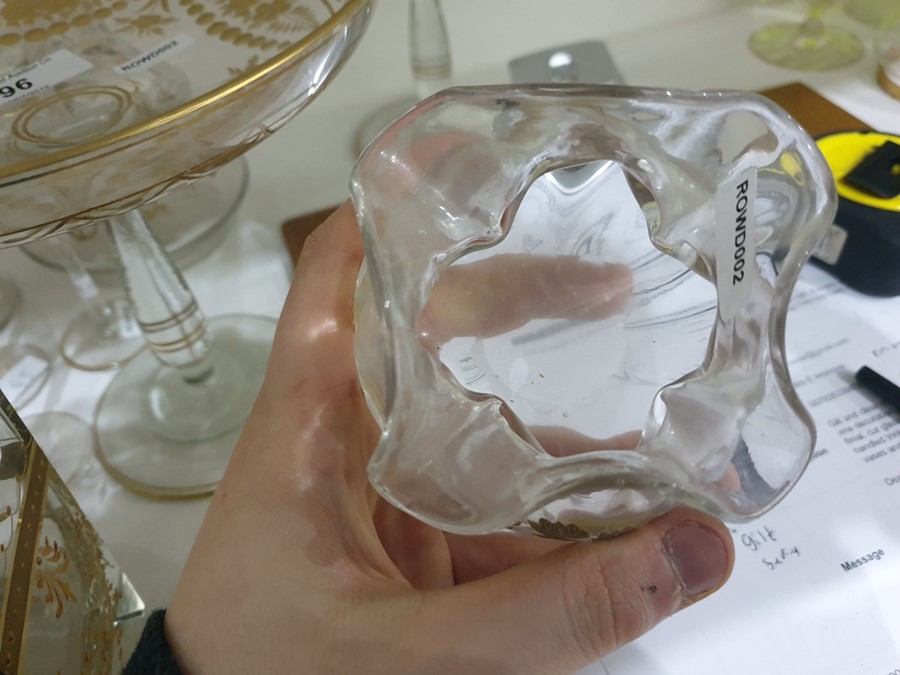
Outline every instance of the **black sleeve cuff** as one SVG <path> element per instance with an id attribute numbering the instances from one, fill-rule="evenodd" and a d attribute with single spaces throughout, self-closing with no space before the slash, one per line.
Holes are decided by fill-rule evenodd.
<path id="1" fill-rule="evenodd" d="M 182 675 L 177 665 L 166 638 L 163 627 L 166 609 L 161 609 L 153 612 L 149 617 L 142 632 L 138 645 L 122 672 L 122 675 Z"/>

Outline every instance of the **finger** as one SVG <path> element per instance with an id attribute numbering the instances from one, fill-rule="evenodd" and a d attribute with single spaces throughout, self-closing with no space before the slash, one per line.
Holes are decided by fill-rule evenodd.
<path id="1" fill-rule="evenodd" d="M 439 344 L 457 336 L 489 337 L 513 330 L 536 318 L 559 318 L 587 321 L 597 320 L 610 316 L 620 309 L 632 295 L 632 278 L 628 266 L 616 264 L 594 264 L 572 256 L 534 256 L 522 254 L 506 254 L 464 265 L 457 265 L 446 271 L 436 286 L 422 315 L 419 327 L 431 342 Z"/>
<path id="2" fill-rule="evenodd" d="M 733 545 L 726 526 L 709 516 L 689 509 L 677 509 L 629 534 L 603 542 L 561 547 L 545 556 L 480 581 L 457 587 L 453 593 L 441 593 L 421 619 L 445 624 L 439 634 L 447 644 L 464 645 L 476 672 L 479 664 L 504 664 L 510 673 L 573 672 L 634 639 L 675 612 L 717 590 L 731 572 L 734 556 Z M 458 621 L 448 621 L 446 617 L 459 617 Z"/>
<path id="3" fill-rule="evenodd" d="M 356 280 L 364 254 L 361 238 L 352 206 L 346 201 L 308 237 L 299 258 L 293 282 L 287 296 L 276 333 L 271 362 L 278 367 L 270 376 L 291 386 L 300 380 L 319 383 L 324 386 L 355 379 L 352 344 L 352 311 Z"/>
<path id="4" fill-rule="evenodd" d="M 363 250 L 353 210 L 347 202 L 332 215 L 306 240 L 279 322 L 266 378 L 230 463 L 226 481 L 231 490 L 242 489 L 255 493 L 255 502 L 304 499 L 304 515 L 317 516 L 339 529 L 338 520 L 368 514 L 366 466 L 377 439 L 377 428 L 369 414 L 356 378 L 352 340 L 352 301 Z"/>

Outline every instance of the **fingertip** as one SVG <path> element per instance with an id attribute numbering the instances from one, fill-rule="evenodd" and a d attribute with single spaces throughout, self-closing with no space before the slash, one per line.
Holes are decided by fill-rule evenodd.
<path id="1" fill-rule="evenodd" d="M 677 508 L 621 537 L 586 545 L 583 550 L 587 566 L 583 567 L 586 589 L 585 598 L 599 608 L 599 621 L 593 626 L 595 641 L 586 643 L 593 647 L 598 658 L 640 636 L 665 619 L 715 592 L 726 582 L 733 568 L 734 548 L 728 528 L 720 521 L 708 514 L 690 508 Z M 590 633 L 582 627 L 582 638 L 589 640 Z"/>
<path id="2" fill-rule="evenodd" d="M 681 587 L 685 607 L 713 593 L 724 585 L 733 570 L 734 560 L 734 544 L 728 529 L 720 520 L 702 512 L 686 508 L 679 508 L 654 521 L 654 527 L 661 533 L 660 540 L 661 549 L 672 568 Z"/>
<path id="3" fill-rule="evenodd" d="M 291 361 L 296 363 L 305 356 L 312 356 L 311 345 L 323 338 L 344 336 L 352 330 L 352 311 L 356 282 L 364 256 L 364 250 L 353 207 L 350 201 L 346 201 L 307 237 L 300 254 L 293 279 L 282 309 L 273 350 L 292 350 Z M 330 344 L 329 349 L 336 349 L 335 344 Z"/>
<path id="4" fill-rule="evenodd" d="M 596 542 L 565 545 L 499 573 L 458 587 L 452 597 L 468 609 L 466 616 L 478 616 L 478 620 L 455 626 L 460 639 L 487 652 L 499 646 L 498 633 L 485 627 L 502 626 L 503 652 L 529 655 L 517 672 L 557 672 L 591 663 L 633 640 L 673 614 L 716 590 L 725 582 L 733 564 L 734 549 L 727 527 L 706 513 L 680 507 L 618 538 Z"/>

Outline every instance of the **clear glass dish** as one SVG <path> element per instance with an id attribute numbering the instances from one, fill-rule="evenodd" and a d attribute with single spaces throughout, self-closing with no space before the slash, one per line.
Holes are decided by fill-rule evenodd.
<path id="1" fill-rule="evenodd" d="M 176 2 L 172 0 L 71 0 L 65 3 L 27 2 L 8 3 L 0 13 L 0 181 L 0 247 L 25 243 L 59 231 L 73 229 L 137 208 L 182 185 L 203 177 L 267 138 L 308 103 L 332 78 L 364 32 L 371 7 L 369 0 L 334 0 L 330 2 L 236 0 L 228 2 Z"/>
<path id="2" fill-rule="evenodd" d="M 800 269 L 835 213 L 834 181 L 814 142 L 787 113 L 760 96 L 735 92 L 685 92 L 619 87 L 556 86 L 498 87 L 449 89 L 422 103 L 383 132 L 358 160 L 350 185 L 367 252 L 355 302 L 355 347 L 361 383 L 383 435 L 368 467 L 372 484 L 387 500 L 435 527 L 467 535 L 510 529 L 565 539 L 591 539 L 623 532 L 682 502 L 737 522 L 755 518 L 779 501 L 799 479 L 814 446 L 815 427 L 793 389 L 784 354 L 785 320 L 789 298 Z"/>
<path id="3" fill-rule="evenodd" d="M 371 12 L 372 0 L 236 0 L 205 2 L 162 0 L 69 0 L 65 2 L 8 2 L 0 11 L 0 220 L 0 248 L 28 243 L 107 219 L 121 264 L 133 317 L 148 347 L 122 365 L 101 396 L 94 422 L 97 456 L 111 475 L 134 492 L 158 498 L 185 498 L 211 494 L 219 481 L 263 378 L 275 325 L 274 317 L 233 313 L 208 320 L 182 276 L 146 224 L 141 209 L 167 193 L 207 176 L 267 138 L 300 112 L 331 81 L 361 39 Z"/>

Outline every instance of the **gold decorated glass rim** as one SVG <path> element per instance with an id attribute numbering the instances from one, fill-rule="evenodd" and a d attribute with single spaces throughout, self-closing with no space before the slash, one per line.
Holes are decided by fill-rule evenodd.
<path id="1" fill-rule="evenodd" d="M 354 16 L 372 4 L 373 0 L 343 0 L 343 4 L 336 9 L 332 8 L 333 3 L 328 0 L 319 0 L 331 16 L 318 24 L 302 37 L 259 64 L 252 65 L 238 75 L 221 83 L 181 104 L 151 118 L 71 146 L 59 148 L 0 167 L 0 185 L 28 179 L 28 175 L 37 172 L 41 174 L 51 173 L 77 158 L 86 155 L 95 154 L 133 139 L 137 139 L 155 130 L 187 117 L 233 96 L 248 86 L 285 66 L 317 50 L 325 37 L 349 24 Z M 185 0 L 151 0 L 143 6 L 160 2 L 165 6 L 178 2 L 183 6 L 190 3 Z M 295 0 L 282 0 L 273 4 L 288 8 L 301 4 Z M 143 35 L 165 35 L 150 26 Z M 1 34 L 12 25 L 5 22 L 0 24 L 0 38 L 7 37 Z M 236 0 L 231 0 L 225 5 L 235 5 Z M 31 2 L 34 0 L 19 0 L 19 2 Z M 3 50 L 9 50 L 11 46 L 4 46 Z M 5 18 L 0 12 L 0 22 Z"/>

